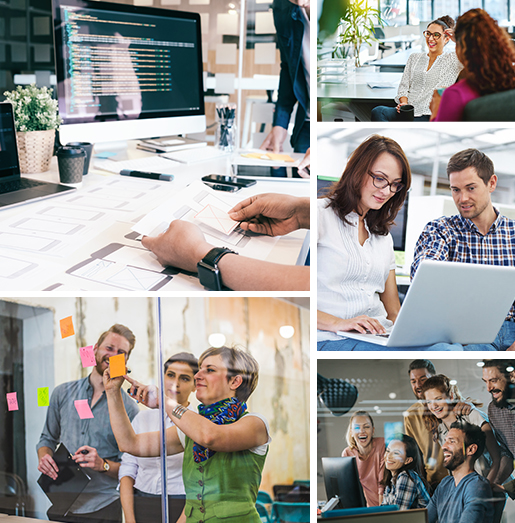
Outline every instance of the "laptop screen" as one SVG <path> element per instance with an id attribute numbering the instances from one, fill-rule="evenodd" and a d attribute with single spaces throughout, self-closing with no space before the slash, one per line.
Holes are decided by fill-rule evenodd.
<path id="1" fill-rule="evenodd" d="M 4 103 L 0 103 L 0 182 L 3 181 L 19 179 L 20 175 L 15 130 L 14 126 L 13 111 L 12 105 L 8 102 Z"/>

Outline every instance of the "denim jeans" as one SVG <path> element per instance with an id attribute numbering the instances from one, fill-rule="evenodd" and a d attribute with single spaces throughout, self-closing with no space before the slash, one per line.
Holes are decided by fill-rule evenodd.
<path id="1" fill-rule="evenodd" d="M 505 320 L 492 344 L 472 344 L 464 346 L 464 350 L 469 351 L 506 351 L 515 341 L 515 322 Z"/>
<path id="2" fill-rule="evenodd" d="M 389 347 L 348 338 L 345 338 L 340 340 L 330 340 L 317 342 L 317 351 L 463 351 L 464 347 L 459 344 L 454 344 L 440 343 L 428 346 L 412 347 Z"/>
<path id="3" fill-rule="evenodd" d="M 373 108 L 371 114 L 371 121 L 381 121 L 392 122 L 399 121 L 399 114 L 396 109 L 397 108 L 391 107 L 382 106 L 378 106 Z M 423 115 L 415 118 L 414 117 L 414 121 L 429 121 L 430 117 L 429 115 Z"/>

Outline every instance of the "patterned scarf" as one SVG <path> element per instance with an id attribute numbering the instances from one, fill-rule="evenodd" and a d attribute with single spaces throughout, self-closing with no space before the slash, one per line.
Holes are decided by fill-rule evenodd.
<path id="1" fill-rule="evenodd" d="M 219 425 L 232 423 L 238 420 L 246 411 L 246 404 L 233 397 L 208 405 L 199 404 L 198 409 L 199 414 L 214 423 Z M 217 453 L 194 442 L 193 446 L 194 462 L 199 463 L 206 460 Z"/>

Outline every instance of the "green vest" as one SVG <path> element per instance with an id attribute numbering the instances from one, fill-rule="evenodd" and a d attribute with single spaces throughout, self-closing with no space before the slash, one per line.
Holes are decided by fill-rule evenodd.
<path id="1" fill-rule="evenodd" d="M 256 500 L 266 456 L 260 456 L 247 450 L 235 452 L 217 452 L 210 458 L 200 463 L 195 463 L 193 455 L 193 441 L 186 436 L 183 465 L 183 478 L 186 494 L 185 514 L 187 518 L 187 523 L 198 523 L 234 520 L 240 523 L 262 523 L 255 507 Z"/>

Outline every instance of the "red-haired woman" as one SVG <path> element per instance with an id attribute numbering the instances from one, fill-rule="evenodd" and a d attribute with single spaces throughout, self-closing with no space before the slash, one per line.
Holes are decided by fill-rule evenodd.
<path id="1" fill-rule="evenodd" d="M 456 43 L 456 55 L 464 67 L 459 82 L 445 89 L 441 97 L 435 92 L 431 105 L 433 121 L 461 121 L 465 105 L 473 99 L 489 94 L 515 89 L 515 46 L 506 31 L 484 10 L 477 8 L 468 11 L 458 18 L 455 30 L 455 34 L 450 36 Z"/>
<path id="2" fill-rule="evenodd" d="M 379 345 L 350 339 L 337 334 L 342 331 L 356 331 L 360 333 L 385 334 L 385 327 L 390 327 L 396 319 L 400 306 L 395 275 L 396 266 L 392 238 L 389 231 L 399 210 L 403 204 L 411 182 L 410 166 L 404 152 L 397 142 L 387 137 L 372 135 L 355 149 L 349 158 L 341 179 L 335 184 L 327 197 L 318 200 L 317 258 L 318 300 L 318 350 L 379 350 Z M 462 350 L 461 346 L 437 345 L 431 346 L 431 350 Z M 398 350 L 414 350 L 408 347 Z M 427 346 L 416 349 L 424 350 Z"/>

